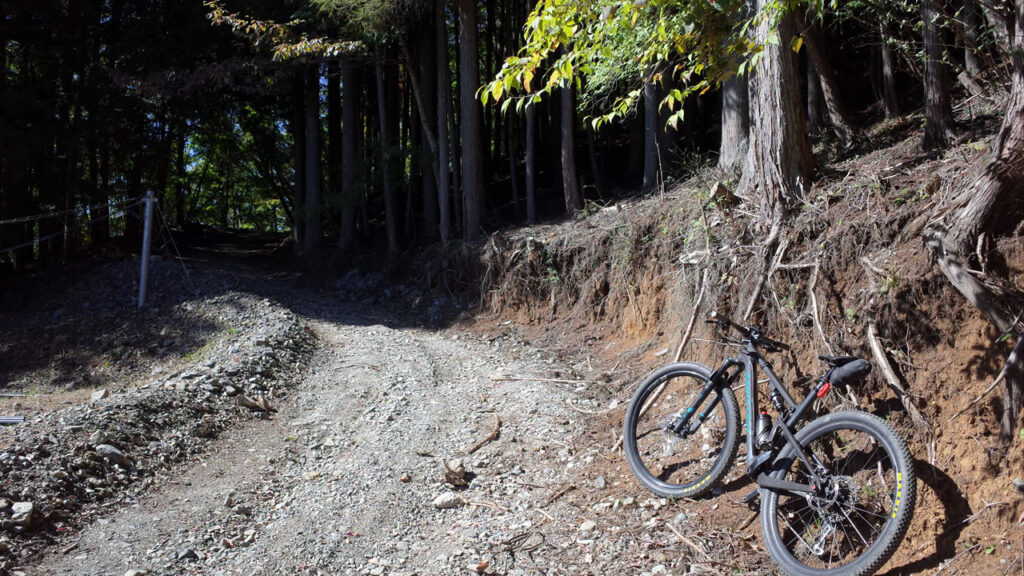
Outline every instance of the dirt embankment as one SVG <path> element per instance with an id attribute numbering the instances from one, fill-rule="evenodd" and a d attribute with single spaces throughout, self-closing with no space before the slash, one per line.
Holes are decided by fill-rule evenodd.
<path id="1" fill-rule="evenodd" d="M 608 449 L 597 467 L 612 476 L 628 475 L 620 454 L 614 452 L 625 406 L 641 374 L 673 359 L 699 295 L 704 292 L 695 332 L 682 357 L 715 366 L 727 352 L 701 322 L 711 308 L 740 319 L 750 309 L 750 321 L 794 346 L 794 353 L 772 359 L 790 384 L 821 375 L 817 353 L 849 353 L 871 359 L 867 327 L 874 323 L 880 343 L 899 380 L 932 430 L 914 424 L 877 369 L 864 387 L 836 397 L 839 403 L 856 405 L 893 421 L 908 439 L 917 464 L 919 504 L 910 533 L 889 567 L 894 574 L 927 572 L 943 567 L 946 573 L 997 574 L 1019 572 L 1024 549 L 1024 430 L 1019 423 L 1010 444 L 998 440 L 1002 388 L 985 393 L 1012 347 L 932 266 L 920 239 L 906 232 L 912 222 L 946 200 L 937 196 L 942 181 L 953 178 L 986 156 L 988 146 L 971 139 L 937 157 L 920 153 L 918 125 L 911 118 L 876 125 L 864 138 L 879 147 L 833 159 L 770 251 L 762 246 L 768 231 L 760 226 L 753 201 L 736 197 L 711 174 L 699 175 L 659 197 L 622 202 L 591 211 L 575 222 L 496 234 L 483 254 L 483 303 L 499 317 L 516 321 L 539 342 L 547 342 L 614 374 L 612 384 L 590 390 L 582 406 L 592 411 L 591 438 Z M 737 477 L 723 496 L 693 505 L 711 530 L 730 532 L 757 548 L 757 525 L 737 531 L 748 511 L 734 502 L 745 493 Z M 1013 289 L 1024 289 L 1024 258 L 1019 230 L 983 248 L 987 271 Z M 996 127 L 996 110 L 966 106 L 962 120 L 977 131 L 971 138 L 986 139 Z M 655 514 L 664 519 L 680 511 L 676 506 Z"/>

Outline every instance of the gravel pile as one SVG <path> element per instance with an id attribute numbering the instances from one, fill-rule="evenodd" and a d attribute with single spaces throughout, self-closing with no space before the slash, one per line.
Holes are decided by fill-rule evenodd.
<path id="1" fill-rule="evenodd" d="M 30 419 L 17 427 L 5 429 L 0 451 L 0 574 L 5 574 L 63 534 L 73 532 L 102 508 L 134 502 L 138 494 L 159 481 L 172 464 L 186 461 L 207 450 L 209 442 L 239 418 L 265 418 L 293 384 L 316 344 L 314 335 L 296 315 L 269 301 L 246 295 L 229 293 L 203 302 L 205 312 L 215 311 L 219 321 L 227 321 L 238 329 L 204 348 L 186 368 L 165 374 L 156 366 L 152 378 L 137 388 L 126 387 L 113 393 L 104 388 L 93 392 L 87 403 L 48 412 Z"/>

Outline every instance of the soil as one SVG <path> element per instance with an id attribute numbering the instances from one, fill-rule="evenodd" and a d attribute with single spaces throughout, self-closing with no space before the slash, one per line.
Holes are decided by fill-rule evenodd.
<path id="1" fill-rule="evenodd" d="M 985 146 L 968 138 L 944 155 L 920 155 L 917 118 L 878 124 L 866 138 L 879 148 L 848 153 L 818 150 L 831 161 L 783 245 L 766 259 L 758 241 L 765 235 L 743 198 L 710 192 L 721 175 L 704 172 L 659 196 L 610 203 L 573 221 L 495 233 L 481 250 L 427 251 L 404 284 L 366 271 L 319 277 L 270 263 L 282 239 L 210 235 L 186 261 L 157 261 L 149 307 L 134 309 L 135 261 L 100 262 L 15 280 L 5 286 L 0 314 L 0 388 L 16 397 L 0 397 L 0 414 L 26 416 L 25 423 L 0 429 L 0 574 L 643 574 L 775 573 L 749 508 L 740 502 L 751 483 L 737 470 L 707 499 L 672 501 L 651 497 L 633 479 L 617 446 L 625 407 L 642 375 L 674 358 L 700 292 L 706 294 L 698 316 L 711 307 L 739 318 L 753 299 L 751 319 L 795 349 L 772 360 L 799 393 L 818 371 L 815 354 L 828 351 L 869 357 L 867 323 L 876 322 L 889 361 L 934 432 L 916 427 L 876 369 L 867 384 L 831 395 L 833 403 L 872 411 L 894 423 L 911 445 L 918 479 L 918 505 L 908 536 L 881 574 L 1017 574 L 1024 557 L 1024 433 L 999 441 L 999 390 L 983 395 L 1011 346 L 934 271 L 918 238 L 903 235 L 916 217 L 942 202 L 941 185 L 984 156 Z M 986 252 L 990 275 L 1019 290 L 1024 261 L 1019 234 L 1012 231 Z M 729 350 L 699 321 L 682 356 L 714 366 Z M 992 133 L 997 106 L 960 108 L 977 141 Z M 32 502 L 28 521 L 16 517 L 14 505 Z"/>

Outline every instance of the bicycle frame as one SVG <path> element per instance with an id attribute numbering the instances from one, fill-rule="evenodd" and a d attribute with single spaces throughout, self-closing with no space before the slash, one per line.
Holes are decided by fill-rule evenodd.
<path id="1" fill-rule="evenodd" d="M 816 398 L 823 397 L 830 387 L 827 373 L 798 405 L 776 375 L 770 362 L 766 360 L 750 340 L 744 340 L 744 347 L 738 358 L 727 358 L 718 369 L 713 372 L 707 383 L 693 402 L 671 427 L 674 433 L 693 434 L 710 415 L 719 402 L 717 394 L 691 425 L 690 421 L 697 408 L 702 405 L 713 391 L 724 386 L 731 387 L 740 374 L 744 373 L 745 402 L 746 406 L 747 458 L 746 474 L 755 480 L 760 487 L 795 493 L 812 493 L 821 483 L 810 460 L 817 458 L 809 457 L 796 440 L 792 430 L 803 420 L 807 410 Z M 774 461 L 783 446 L 775 440 L 780 431 L 786 442 L 794 448 L 797 456 L 814 475 L 814 484 L 808 485 L 770 478 L 762 472 L 766 464 Z M 762 451 L 758 447 L 752 427 L 759 413 L 760 392 L 757 387 L 757 370 L 759 366 L 767 376 L 769 383 L 769 396 L 781 414 L 774 421 L 771 434 L 773 439 L 771 447 Z"/>

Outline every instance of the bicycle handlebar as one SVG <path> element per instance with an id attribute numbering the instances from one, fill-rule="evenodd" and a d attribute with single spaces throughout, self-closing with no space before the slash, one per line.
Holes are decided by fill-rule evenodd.
<path id="1" fill-rule="evenodd" d="M 750 341 L 752 345 L 763 347 L 771 351 L 789 350 L 790 346 L 782 342 L 764 336 L 759 329 L 753 326 L 745 327 L 726 317 L 720 314 L 717 311 L 713 310 L 708 313 L 709 320 L 707 322 L 716 323 L 726 328 L 731 328 L 736 330 L 742 334 L 744 338 Z"/>

